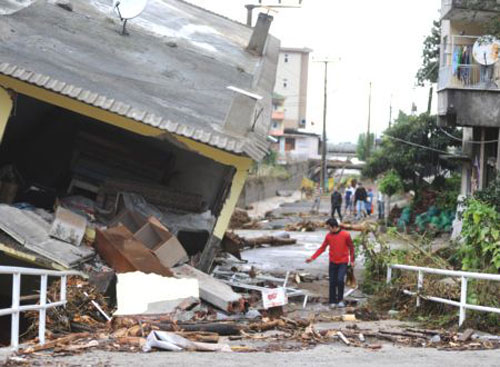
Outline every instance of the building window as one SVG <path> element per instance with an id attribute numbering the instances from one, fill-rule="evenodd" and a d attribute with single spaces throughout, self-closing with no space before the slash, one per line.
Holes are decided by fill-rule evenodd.
<path id="1" fill-rule="evenodd" d="M 287 54 L 285 54 L 284 57 L 284 62 L 287 63 L 288 63 L 289 59 L 289 55 Z"/>
<path id="2" fill-rule="evenodd" d="M 277 130 L 279 128 L 279 124 L 278 121 L 273 120 L 272 123 L 272 128 L 273 130 Z"/>
<path id="3" fill-rule="evenodd" d="M 276 111 L 278 110 L 278 104 L 273 104 L 273 110 Z"/>
<path id="4" fill-rule="evenodd" d="M 295 150 L 295 138 L 285 138 L 285 151 L 291 151 Z"/>
<path id="5" fill-rule="evenodd" d="M 288 79 L 283 79 L 283 87 L 286 88 L 288 87 Z"/>

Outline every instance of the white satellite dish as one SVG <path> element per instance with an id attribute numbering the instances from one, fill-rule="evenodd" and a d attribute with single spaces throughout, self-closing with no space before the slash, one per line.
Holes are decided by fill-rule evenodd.
<path id="1" fill-rule="evenodd" d="M 473 50 L 472 51 L 474 59 L 481 65 L 489 66 L 495 64 L 499 60 L 500 56 L 500 40 L 499 40 L 493 36 L 486 35 L 488 36 L 483 36 L 477 39 L 473 46 Z"/>
<path id="2" fill-rule="evenodd" d="M 123 21 L 123 25 L 122 34 L 127 36 L 126 25 L 127 21 L 140 15 L 144 10 L 147 4 L 148 0 L 113 0 L 113 9 L 115 13 L 119 16 L 121 21 Z"/>
<path id="3" fill-rule="evenodd" d="M 147 4 L 147 0 L 113 0 L 113 9 L 122 20 L 126 20 L 134 18 L 141 14 L 144 10 Z"/>

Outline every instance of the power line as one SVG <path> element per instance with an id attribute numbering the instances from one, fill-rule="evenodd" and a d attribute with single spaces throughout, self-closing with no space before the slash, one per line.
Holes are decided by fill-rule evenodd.
<path id="1" fill-rule="evenodd" d="M 440 127 L 439 129 L 446 135 L 450 138 L 454 139 L 454 140 L 470 144 L 487 144 L 498 143 L 499 140 L 497 139 L 498 140 L 480 141 L 474 141 L 470 140 L 464 141 L 461 139 L 454 136 L 446 131 L 442 128 Z"/>
<path id="2" fill-rule="evenodd" d="M 387 137 L 394 140 L 398 141 L 402 143 L 417 147 L 419 148 L 428 150 L 444 154 L 460 157 L 460 156 L 455 154 L 451 154 L 448 152 L 430 147 L 419 144 L 401 139 L 390 135 L 384 134 L 383 136 Z"/>

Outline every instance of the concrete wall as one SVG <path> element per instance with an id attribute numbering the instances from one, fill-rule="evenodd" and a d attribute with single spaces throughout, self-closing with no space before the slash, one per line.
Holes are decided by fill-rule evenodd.
<path id="1" fill-rule="evenodd" d="M 290 178 L 286 179 L 285 180 L 273 177 L 249 177 L 246 182 L 237 204 L 238 207 L 242 208 L 254 202 L 276 196 L 276 191 L 281 190 L 295 190 L 299 189 L 303 177 L 307 175 L 308 169 L 308 162 L 302 162 L 296 164 L 286 165 L 287 169 L 290 173 Z"/>
<path id="2" fill-rule="evenodd" d="M 448 89 L 438 92 L 438 114 L 440 118 L 440 122 L 449 125 L 453 125 L 474 127 L 478 126 L 485 127 L 500 127 L 500 91 L 475 91 L 452 89 Z"/>

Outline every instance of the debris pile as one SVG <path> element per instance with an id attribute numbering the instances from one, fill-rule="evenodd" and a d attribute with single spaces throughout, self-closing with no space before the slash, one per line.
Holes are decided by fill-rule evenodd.
<path id="1" fill-rule="evenodd" d="M 236 207 L 231 217 L 230 223 L 229 224 L 229 228 L 234 229 L 240 229 L 244 227 L 244 226 L 252 221 L 247 211 Z"/>
<path id="2" fill-rule="evenodd" d="M 107 328 L 107 323 L 113 310 L 109 305 L 109 300 L 99 292 L 96 288 L 87 281 L 75 276 L 67 278 L 67 302 L 65 307 L 51 308 L 47 309 L 46 326 L 50 334 L 55 334 L 81 332 L 91 332 Z M 35 311 L 28 311 L 26 315 L 31 324 L 30 330 L 26 335 L 28 339 L 38 334 L 38 328 L 39 314 Z M 58 280 L 52 283 L 47 292 L 47 301 L 52 302 L 60 301 L 60 281 Z"/>
<path id="3" fill-rule="evenodd" d="M 222 242 L 222 250 L 236 257 L 241 260 L 241 251 L 245 249 L 262 247 L 267 246 L 275 247 L 278 246 L 283 246 L 296 244 L 297 240 L 289 237 L 291 236 L 285 232 L 274 236 L 263 236 L 251 238 L 244 238 L 239 236 L 233 232 L 226 232 L 226 233 Z"/>
<path id="4" fill-rule="evenodd" d="M 325 221 L 320 221 L 304 220 L 297 223 L 291 224 L 286 225 L 285 230 L 287 231 L 308 232 L 312 232 L 317 230 L 321 228 L 325 228 Z"/>

